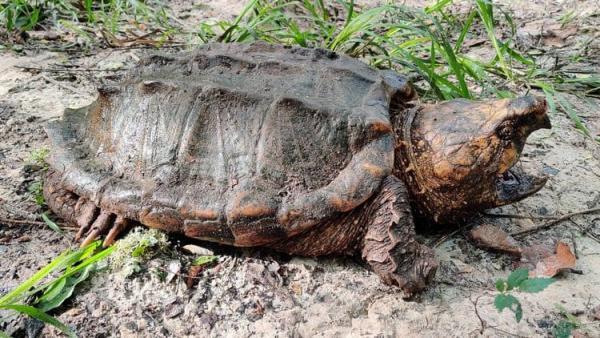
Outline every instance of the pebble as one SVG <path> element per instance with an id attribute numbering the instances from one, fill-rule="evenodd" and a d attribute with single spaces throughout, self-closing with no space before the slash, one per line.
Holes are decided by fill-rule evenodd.
<path id="1" fill-rule="evenodd" d="M 202 256 L 209 256 L 214 255 L 214 251 L 196 245 L 190 244 L 189 244 L 182 247 L 182 250 L 191 254 Z"/>

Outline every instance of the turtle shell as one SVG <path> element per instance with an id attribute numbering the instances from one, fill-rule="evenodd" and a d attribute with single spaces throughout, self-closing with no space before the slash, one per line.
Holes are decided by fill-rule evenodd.
<path id="1" fill-rule="evenodd" d="M 148 56 L 130 71 L 122 83 L 100 87 L 98 99 L 87 107 L 66 111 L 62 120 L 49 123 L 47 130 L 54 148 L 49 165 L 59 174 L 61 185 L 73 193 L 91 200 L 101 208 L 149 226 L 182 233 L 188 236 L 241 246 L 260 245 L 298 234 L 326 220 L 356 208 L 376 192 L 383 178 L 392 172 L 394 153 L 394 137 L 389 114 L 390 102 L 405 102 L 415 95 L 403 77 L 393 72 L 376 70 L 355 59 L 320 49 L 290 48 L 259 43 L 248 44 L 210 44 L 192 52 Z"/>

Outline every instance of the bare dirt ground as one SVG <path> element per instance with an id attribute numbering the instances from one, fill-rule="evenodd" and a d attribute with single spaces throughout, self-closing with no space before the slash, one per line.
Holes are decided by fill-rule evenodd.
<path id="1" fill-rule="evenodd" d="M 600 236 L 600 214 L 581 216 L 521 240 L 526 245 L 563 240 L 578 252 L 577 268 L 582 274 L 562 273 L 554 284 L 540 294 L 517 294 L 523 304 L 524 318 L 518 325 L 509 311 L 498 314 L 493 305 L 494 281 L 509 274 L 517 264 L 510 257 L 477 249 L 460 231 L 445 239 L 436 249 L 441 264 L 432 287 L 412 301 L 405 301 L 396 288 L 383 286 L 379 278 L 358 262 L 350 258 L 309 259 L 283 256 L 266 251 L 212 247 L 220 257 L 217 265 L 203 273 L 196 288 L 187 289 L 184 278 L 176 277 L 168 283 L 153 271 L 180 259 L 178 255 L 161 255 L 147 262 L 144 271 L 126 278 L 116 271 L 100 272 L 76 291 L 76 295 L 54 313 L 83 337 L 194 336 L 375 336 L 379 337 L 448 336 L 549 336 L 553 325 L 561 318 L 557 303 L 584 323 L 578 332 L 593 337 L 600 336 L 599 306 L 600 302 L 600 244 L 580 231 L 581 226 Z M 95 87 L 107 77 L 117 78 L 143 54 L 143 50 L 100 50 L 88 55 L 52 52 L 41 49 L 20 52 L 0 51 L 0 218 L 34 219 L 40 210 L 30 199 L 27 187 L 40 176 L 40 168 L 27 162 L 30 152 L 48 145 L 42 127 L 47 121 L 60 117 L 65 107 L 80 107 L 95 99 Z M 600 146 L 577 131 L 565 114 L 559 113 L 551 116 L 554 129 L 535 132 L 527 144 L 521 165 L 544 171 L 550 177 L 546 187 L 528 200 L 492 212 L 502 213 L 555 215 L 600 206 Z M 513 10 L 522 43 L 538 43 L 550 49 L 561 50 L 564 59 L 586 47 L 599 52 L 599 4 L 595 1 L 513 1 L 503 7 Z M 19 224 L 0 222 L 0 294 L 16 286 L 66 248 L 75 245 L 71 241 L 73 234 L 59 235 L 42 223 L 30 222 Z M 241 11 L 237 1 L 217 0 L 190 9 L 186 18 L 227 17 Z M 42 330 L 30 321 L 10 320 L 2 329 L 18 336 L 56 336 L 58 331 L 47 327 Z M 573 100 L 594 135 L 600 135 L 600 110 L 598 102 L 584 103 Z M 489 218 L 482 220 L 512 231 L 537 225 L 538 220 Z M 107 71 L 53 73 L 30 71 L 18 67 L 52 67 L 67 64 L 77 65 L 74 69 L 102 69 Z M 566 27 L 560 27 L 559 18 L 570 11 L 576 16 Z M 448 231 L 424 235 L 423 241 L 434 242 Z M 172 246 L 177 253 L 182 239 L 171 238 Z M 410 5 L 421 5 L 417 0 Z"/>

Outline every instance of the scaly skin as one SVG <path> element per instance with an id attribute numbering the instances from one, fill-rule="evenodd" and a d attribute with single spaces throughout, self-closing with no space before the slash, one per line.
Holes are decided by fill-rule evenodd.
<path id="1" fill-rule="evenodd" d="M 476 211 L 517 201 L 539 190 L 546 180 L 512 170 L 531 131 L 550 127 L 544 100 L 531 97 L 481 102 L 455 100 L 433 105 L 412 106 L 415 92 L 399 74 L 371 69 L 358 61 L 321 50 L 291 49 L 261 44 L 242 45 L 212 45 L 191 55 L 150 57 L 142 63 L 122 85 L 101 89 L 99 99 L 90 106 L 67 112 L 61 123 L 54 123 L 48 131 L 55 148 L 43 192 L 49 206 L 58 216 L 81 227 L 75 238 L 85 244 L 104 236 L 104 245 L 111 245 L 120 233 L 138 224 L 201 239 L 237 246 L 265 246 L 294 255 L 360 254 L 385 283 L 400 286 L 408 295 L 423 289 L 435 273 L 437 263 L 432 250 L 415 241 L 413 213 L 442 224 L 467 217 Z"/>

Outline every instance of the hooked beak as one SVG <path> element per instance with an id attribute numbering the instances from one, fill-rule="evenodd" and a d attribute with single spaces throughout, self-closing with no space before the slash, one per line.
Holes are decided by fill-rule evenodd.
<path id="1" fill-rule="evenodd" d="M 534 175 L 526 173 L 522 168 L 515 168 L 514 165 L 518 162 L 519 156 L 525 144 L 527 137 L 534 131 L 540 129 L 551 129 L 551 123 L 547 113 L 547 104 L 545 99 L 532 96 L 524 96 L 511 101 L 509 106 L 514 113 L 520 115 L 519 122 L 515 127 L 516 129 L 513 135 L 511 147 L 505 150 L 505 154 L 510 154 L 504 160 L 500 171 L 498 172 L 496 184 L 497 200 L 496 205 L 499 206 L 509 204 L 523 199 L 539 191 L 545 184 L 548 178 L 544 175 Z"/>

